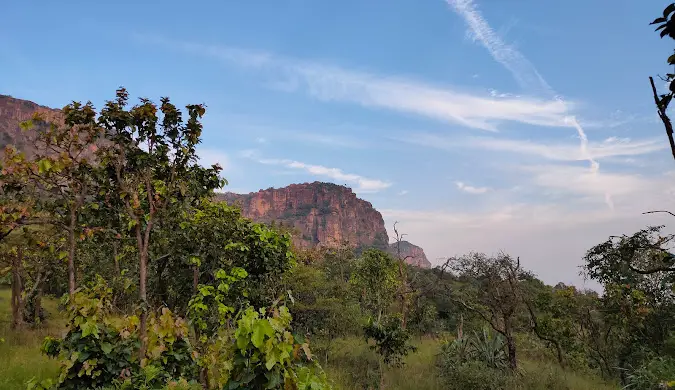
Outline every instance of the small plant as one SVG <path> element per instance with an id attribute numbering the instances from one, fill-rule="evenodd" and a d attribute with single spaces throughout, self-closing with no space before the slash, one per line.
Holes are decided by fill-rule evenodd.
<path id="1" fill-rule="evenodd" d="M 498 334 L 494 334 L 485 327 L 481 333 L 474 332 L 472 337 L 459 337 L 451 342 L 444 344 L 441 348 L 441 352 L 439 358 L 439 363 L 444 370 L 453 369 L 462 364 L 472 361 L 476 361 L 481 363 L 488 367 L 499 370 L 506 370 L 508 367 L 508 360 L 506 355 L 504 338 Z"/>

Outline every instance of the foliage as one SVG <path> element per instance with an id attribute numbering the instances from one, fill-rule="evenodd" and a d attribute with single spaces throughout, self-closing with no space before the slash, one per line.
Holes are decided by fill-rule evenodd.
<path id="1" fill-rule="evenodd" d="M 508 368 L 508 360 L 506 352 L 506 346 L 504 338 L 498 334 L 494 334 L 484 327 L 482 333 L 474 332 L 473 337 L 462 336 L 455 339 L 451 342 L 447 342 L 442 345 L 439 357 L 439 364 L 443 371 L 452 370 L 468 362 L 479 362 L 487 367 L 491 369 L 504 370 Z"/>
<path id="2" fill-rule="evenodd" d="M 521 268 L 519 259 L 515 260 L 508 255 L 501 253 L 493 258 L 480 253 L 472 253 L 460 258 L 449 259 L 446 263 L 462 279 L 466 281 L 462 289 L 456 291 L 454 299 L 465 309 L 479 316 L 506 339 L 510 369 L 516 370 L 517 366 L 516 345 L 514 339 L 517 318 L 523 307 L 523 288 L 522 283 L 532 278 L 531 274 Z"/>
<path id="3" fill-rule="evenodd" d="M 351 276 L 351 282 L 356 289 L 360 292 L 360 300 L 363 307 L 370 315 L 376 317 L 378 322 L 384 313 L 388 311 L 389 307 L 393 302 L 399 282 L 397 275 L 396 261 L 390 254 L 376 249 L 369 249 L 363 253 L 356 263 L 355 269 Z"/>
<path id="4" fill-rule="evenodd" d="M 275 308 L 255 310 L 249 307 L 238 321 L 237 329 L 234 335 L 235 343 L 233 362 L 228 388 L 281 388 L 306 389 L 326 389 L 331 388 L 322 369 L 314 359 L 308 343 L 297 340 L 290 332 L 291 315 L 285 306 Z"/>
<path id="5" fill-rule="evenodd" d="M 671 358 L 658 357 L 650 360 L 636 370 L 632 370 L 627 373 L 627 382 L 623 389 L 670 389 L 675 388 L 675 359 Z"/>
<path id="6" fill-rule="evenodd" d="M 384 363 L 388 365 L 399 366 L 403 365 L 403 359 L 407 354 L 416 350 L 416 347 L 409 344 L 411 335 L 406 329 L 402 328 L 400 319 L 395 317 L 385 317 L 385 320 L 376 322 L 369 318 L 367 325 L 364 328 L 364 333 L 366 340 L 374 340 L 374 345 L 369 346 L 374 350 L 382 357 Z"/>
<path id="7" fill-rule="evenodd" d="M 109 316 L 111 291 L 102 278 L 98 278 L 97 283 L 87 288 L 78 289 L 71 300 L 67 298 L 65 304 L 68 309 L 68 333 L 61 339 L 46 337 L 41 350 L 48 356 L 58 358 L 61 365 L 61 372 L 54 386 L 63 389 L 92 388 L 117 383 L 142 383 L 148 386 L 155 386 L 191 373 L 192 368 L 188 330 L 184 321 L 172 315 L 171 311 L 164 307 L 160 316 L 152 316 L 149 321 L 148 346 L 147 355 L 140 360 L 137 355 L 140 344 L 138 331 L 139 321 L 138 317 L 132 316 L 116 321 Z"/>

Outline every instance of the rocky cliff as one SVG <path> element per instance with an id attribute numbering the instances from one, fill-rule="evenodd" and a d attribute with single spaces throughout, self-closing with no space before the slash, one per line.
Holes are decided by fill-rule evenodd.
<path id="1" fill-rule="evenodd" d="M 0 150 L 10 143 L 30 155 L 33 149 L 28 141 L 30 137 L 23 133 L 19 126 L 21 122 L 31 119 L 34 113 L 39 113 L 44 119 L 52 121 L 58 121 L 61 115 L 60 110 L 57 110 L 42 106 L 30 101 L 15 98 L 5 95 L 0 95 Z"/>
<path id="2" fill-rule="evenodd" d="M 331 246 L 345 241 L 358 248 L 375 247 L 385 250 L 388 246 L 388 237 L 381 214 L 373 208 L 371 203 L 358 198 L 350 188 L 330 183 L 314 182 L 313 183 L 293 184 L 279 189 L 271 188 L 254 193 L 244 194 L 227 193 L 218 195 L 219 199 L 241 206 L 243 215 L 256 221 L 267 223 L 273 222 L 296 230 L 293 239 L 295 245 L 305 248 L 317 245 Z"/>
<path id="3" fill-rule="evenodd" d="M 407 241 L 402 241 L 398 244 L 395 242 L 390 244 L 388 249 L 389 253 L 390 253 L 397 257 L 404 258 L 408 264 L 414 265 L 423 268 L 431 268 L 431 263 L 427 258 L 422 248 L 415 245 Z"/>

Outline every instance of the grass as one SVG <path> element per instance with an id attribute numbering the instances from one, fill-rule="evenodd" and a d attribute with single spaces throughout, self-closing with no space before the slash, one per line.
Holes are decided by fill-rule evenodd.
<path id="1" fill-rule="evenodd" d="M 0 287 L 0 339 L 5 339 L 0 344 L 0 390 L 8 389 L 25 389 L 27 381 L 33 378 L 42 379 L 56 376 L 58 372 L 58 363 L 42 355 L 39 350 L 44 337 L 48 335 L 59 335 L 65 327 L 65 321 L 58 311 L 56 299 L 44 299 L 44 306 L 49 316 L 45 324 L 36 328 L 29 327 L 16 331 L 10 329 L 11 312 L 10 305 L 10 290 Z M 615 390 L 620 387 L 605 382 L 590 373 L 581 373 L 563 369 L 548 358 L 546 352 L 536 348 L 526 340 L 520 340 L 522 347 L 520 366 L 521 375 L 515 378 L 508 389 L 536 390 L 540 389 L 567 390 Z M 367 347 L 361 338 L 350 337 L 334 341 L 331 350 L 327 364 L 323 361 L 324 355 L 321 349 L 321 341 L 317 340 L 313 348 L 337 390 L 360 390 L 366 388 L 376 388 L 379 378 L 377 371 L 378 361 L 376 354 Z M 414 343 L 418 350 L 406 357 L 404 366 L 400 368 L 386 368 L 384 381 L 386 389 L 414 390 L 437 390 L 450 388 L 443 380 L 435 363 L 440 345 L 440 340 L 429 338 L 416 339 Z"/>
<path id="2" fill-rule="evenodd" d="M 352 390 L 368 388 L 370 384 L 374 389 L 379 380 L 377 373 L 377 356 L 367 348 L 362 339 L 354 337 L 335 341 L 328 363 L 323 366 L 338 390 Z M 507 389 L 520 390 L 618 390 L 619 386 L 606 382 L 593 374 L 579 373 L 569 370 L 564 370 L 554 362 L 532 356 L 529 360 L 526 354 L 520 362 L 520 374 L 511 381 L 512 385 Z M 439 352 L 440 340 L 424 338 L 415 340 L 418 350 L 407 357 L 402 368 L 387 368 L 385 372 L 385 388 L 405 390 L 437 390 L 450 388 L 444 383 L 436 364 L 436 356 Z M 459 386 L 455 388 L 466 388 Z"/>
<path id="3" fill-rule="evenodd" d="M 57 376 L 58 370 L 58 365 L 56 361 L 48 358 L 40 353 L 40 347 L 45 335 L 59 335 L 65 324 L 63 319 L 59 314 L 56 300 L 47 298 L 43 299 L 44 306 L 49 316 L 44 326 L 14 330 L 10 330 L 11 318 L 11 307 L 10 303 L 11 291 L 0 286 L 0 339 L 4 339 L 4 342 L 0 342 L 0 389 L 4 390 L 25 389 L 27 381 L 35 377 L 41 379 Z"/>

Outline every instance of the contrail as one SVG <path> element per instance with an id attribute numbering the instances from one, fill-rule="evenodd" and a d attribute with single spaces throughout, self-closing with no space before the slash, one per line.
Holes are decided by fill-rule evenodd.
<path id="1" fill-rule="evenodd" d="M 445 0 L 448 5 L 465 20 L 474 40 L 480 42 L 488 51 L 493 58 L 507 69 L 521 86 L 525 90 L 539 94 L 545 94 L 559 101 L 564 101 L 544 79 L 533 64 L 521 53 L 515 48 L 505 42 L 493 29 L 478 10 L 473 0 Z M 599 164 L 590 153 L 588 147 L 588 138 L 583 128 L 574 115 L 566 116 L 565 121 L 575 128 L 580 139 L 580 150 L 582 154 L 589 161 L 591 172 L 597 175 L 599 171 Z M 610 195 L 607 191 L 605 195 L 605 202 L 611 210 L 615 209 Z"/>

